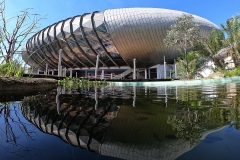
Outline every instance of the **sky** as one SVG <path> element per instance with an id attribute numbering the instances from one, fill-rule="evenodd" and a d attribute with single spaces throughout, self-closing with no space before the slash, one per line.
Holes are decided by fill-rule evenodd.
<path id="1" fill-rule="evenodd" d="M 46 18 L 41 21 L 41 25 L 40 30 L 59 21 L 78 15 L 81 15 L 85 13 L 91 13 L 94 11 L 103 11 L 107 9 L 122 8 L 138 7 L 163 8 L 182 11 L 187 13 L 194 14 L 209 20 L 215 24 L 220 27 L 220 24 L 225 24 L 226 20 L 231 17 L 235 15 L 240 14 L 240 0 L 5 0 L 6 4 L 6 17 L 9 18 L 15 16 L 22 11 L 27 8 L 31 8 L 31 13 L 38 14 Z M 14 24 L 9 23 L 9 28 L 13 28 Z M 29 35 L 27 39 L 31 37 L 33 35 Z M 25 40 L 24 44 L 28 40 Z M 21 50 L 21 48 L 18 49 Z"/>
<path id="2" fill-rule="evenodd" d="M 90 13 L 94 11 L 103 11 L 106 9 L 120 8 L 141 7 L 164 8 L 169 9 L 178 10 L 194 14 L 207 19 L 214 23 L 220 27 L 220 23 L 225 23 L 227 19 L 237 14 L 240 14 L 240 0 L 6 0 L 6 16 L 10 17 L 18 12 L 27 8 L 33 8 L 30 12 L 39 14 L 43 16 L 47 15 L 45 19 L 41 21 L 42 29 L 58 21 L 77 15 L 81 15 L 85 13 Z"/>

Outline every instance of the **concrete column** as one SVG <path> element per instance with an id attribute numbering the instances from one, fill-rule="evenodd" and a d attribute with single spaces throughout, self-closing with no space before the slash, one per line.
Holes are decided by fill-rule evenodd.
<path id="1" fill-rule="evenodd" d="M 170 80 L 172 78 L 171 73 L 172 70 L 170 68 Z"/>
<path id="2" fill-rule="evenodd" d="M 97 87 L 95 87 L 95 110 L 99 109 L 98 108 L 98 96 Z"/>
<path id="3" fill-rule="evenodd" d="M 150 67 L 148 70 L 149 77 L 148 77 L 150 80 L 150 74 L 151 76 L 150 71 Z"/>
<path id="4" fill-rule="evenodd" d="M 72 68 L 70 68 L 70 77 L 72 77 Z"/>
<path id="5" fill-rule="evenodd" d="M 99 59 L 99 55 L 97 55 L 96 63 L 95 72 L 95 80 L 97 77 L 98 71 Z"/>
<path id="6" fill-rule="evenodd" d="M 136 79 L 136 58 L 134 58 L 133 61 L 133 79 Z"/>
<path id="7" fill-rule="evenodd" d="M 166 75 L 166 68 L 165 55 L 164 58 L 164 78 L 165 80 L 167 76 Z"/>
<path id="8" fill-rule="evenodd" d="M 133 86 L 133 105 L 132 103 L 133 107 L 135 107 L 136 101 L 136 86 Z"/>
<path id="9" fill-rule="evenodd" d="M 46 63 L 45 74 L 46 75 L 48 75 L 48 63 Z"/>
<path id="10" fill-rule="evenodd" d="M 174 60 L 174 64 L 175 76 L 175 80 L 177 77 L 177 67 L 175 59 Z"/>
<path id="11" fill-rule="evenodd" d="M 136 69 L 136 79 L 139 79 L 139 69 Z"/>
<path id="12" fill-rule="evenodd" d="M 159 65 L 158 65 L 156 69 L 157 75 L 157 79 L 160 79 L 161 77 L 161 72 L 160 74 L 161 71 Z"/>
<path id="13" fill-rule="evenodd" d="M 78 76 L 76 71 L 76 73 L 76 79 Z"/>
<path id="14" fill-rule="evenodd" d="M 54 75 L 54 70 L 52 70 L 52 75 Z"/>
<path id="15" fill-rule="evenodd" d="M 89 77 L 88 76 L 87 70 L 85 70 L 85 78 Z"/>
<path id="16" fill-rule="evenodd" d="M 66 67 L 64 67 L 62 75 L 65 77 L 66 77 L 66 71 L 67 71 Z"/>
<path id="17" fill-rule="evenodd" d="M 147 69 L 145 69 L 145 79 L 147 79 Z"/>
<path id="18" fill-rule="evenodd" d="M 113 79 L 113 73 L 111 73 L 111 79 Z"/>
<path id="19" fill-rule="evenodd" d="M 40 71 L 40 70 L 38 68 L 37 73 L 38 75 Z"/>
<path id="20" fill-rule="evenodd" d="M 59 85 L 57 88 L 57 92 L 56 99 L 57 109 L 58 115 L 61 115 L 60 110 L 60 103 L 59 96 L 61 93 L 61 88 Z"/>
<path id="21" fill-rule="evenodd" d="M 165 98 L 166 108 L 167 106 L 168 98 L 167 91 L 167 87 L 165 85 Z"/>
<path id="22" fill-rule="evenodd" d="M 62 72 L 61 65 L 62 54 L 63 50 L 61 48 L 59 51 L 58 67 L 58 76 L 62 76 Z"/>
<path id="23" fill-rule="evenodd" d="M 178 88 L 179 87 L 175 86 L 175 91 L 176 103 L 178 102 Z"/>
<path id="24" fill-rule="evenodd" d="M 104 79 L 104 70 L 102 69 L 101 79 Z"/>

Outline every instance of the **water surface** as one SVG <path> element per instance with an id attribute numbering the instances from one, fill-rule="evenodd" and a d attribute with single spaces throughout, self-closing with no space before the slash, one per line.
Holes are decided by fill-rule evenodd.
<path id="1" fill-rule="evenodd" d="M 240 116 L 239 108 L 240 84 L 236 78 L 235 80 L 226 83 L 221 81 L 195 84 L 176 84 L 161 83 L 153 85 L 143 84 L 113 85 L 102 87 L 90 87 L 86 90 L 79 88 L 71 90 L 61 87 L 44 92 L 25 94 L 27 95 L 7 93 L 9 94 L 0 93 L 0 159 L 152 159 L 235 159 L 239 159 L 240 140 L 239 123 Z"/>

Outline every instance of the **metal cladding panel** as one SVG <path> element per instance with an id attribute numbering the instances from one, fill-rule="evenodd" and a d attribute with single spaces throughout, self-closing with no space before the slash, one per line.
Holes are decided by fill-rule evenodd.
<path id="1" fill-rule="evenodd" d="M 117 9 L 105 10 L 104 13 L 100 12 L 93 12 L 93 14 L 85 14 L 66 19 L 49 26 L 40 31 L 27 41 L 26 49 L 29 56 L 23 54 L 24 60 L 28 62 L 31 66 L 37 66 L 43 70 L 45 66 L 45 63 L 49 63 L 49 69 L 56 69 L 58 60 L 58 53 L 59 49 L 63 49 L 62 62 L 63 67 L 71 68 L 80 67 L 95 67 L 96 55 L 100 55 L 100 66 L 112 67 L 113 66 L 132 66 L 132 62 L 135 57 L 137 60 L 137 68 L 145 68 L 150 67 L 156 64 L 163 63 L 163 56 L 165 55 L 167 63 L 173 63 L 173 60 L 181 55 L 175 47 L 168 48 L 164 45 L 163 40 L 166 36 L 166 32 L 169 28 L 183 12 L 166 9 L 150 8 L 125 8 L 121 9 Z M 219 29 L 216 25 L 203 18 L 194 15 L 194 21 L 200 25 L 200 32 L 203 37 L 207 37 L 213 28 Z"/>
<path id="2" fill-rule="evenodd" d="M 181 16 L 184 12 L 166 9 L 154 8 L 123 8 L 121 9 L 112 9 L 104 11 L 105 24 L 109 33 L 110 33 L 113 42 L 124 60 L 128 62 L 132 67 L 132 62 L 135 57 L 137 60 L 137 67 L 149 67 L 155 64 L 163 63 L 163 56 L 165 55 L 167 63 L 173 63 L 174 59 L 180 56 L 179 52 L 175 47 L 168 48 L 165 46 L 163 40 L 166 36 L 166 32 L 172 24 L 176 22 L 176 18 Z M 213 28 L 219 29 L 216 25 L 209 21 L 193 14 L 195 23 L 198 23 L 200 27 L 200 33 L 203 37 L 207 37 Z"/>

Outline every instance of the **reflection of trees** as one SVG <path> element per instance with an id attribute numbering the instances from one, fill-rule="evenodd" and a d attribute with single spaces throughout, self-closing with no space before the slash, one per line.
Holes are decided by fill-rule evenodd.
<path id="1" fill-rule="evenodd" d="M 193 144 L 199 143 L 199 141 L 205 131 L 221 127 L 227 124 L 230 124 L 230 127 L 240 128 L 240 118 L 238 105 L 240 104 L 239 95 L 236 90 L 236 84 L 234 83 L 232 84 L 230 83 L 225 85 L 220 86 L 212 85 L 195 86 L 179 87 L 178 89 L 179 107 L 176 114 L 168 117 L 167 123 L 171 125 L 176 132 L 176 136 L 184 139 L 185 140 L 189 141 Z"/>
<path id="2" fill-rule="evenodd" d="M 202 136 L 203 132 L 223 126 L 229 124 L 231 125 L 228 127 L 234 127 L 238 130 L 240 128 L 239 109 L 237 108 L 221 108 L 215 107 L 215 108 L 187 110 L 185 111 L 179 111 L 177 114 L 169 116 L 168 117 L 167 123 L 171 125 L 174 131 L 176 131 L 176 136 L 190 142 L 192 144 L 198 144 Z"/>
<path id="3" fill-rule="evenodd" d="M 173 130 L 177 132 L 176 136 L 179 137 L 183 138 L 185 140 L 190 141 L 190 144 L 194 145 L 198 143 L 200 141 L 201 135 L 201 134 L 206 128 L 204 121 L 205 116 L 203 114 L 199 114 L 199 112 L 197 111 L 192 111 L 194 112 L 189 111 L 188 112 L 184 112 L 183 115 L 177 115 L 169 116 L 167 120 L 167 123 L 171 125 L 173 128 Z"/>
<path id="4" fill-rule="evenodd" d="M 23 157 L 24 156 L 19 153 L 23 151 L 29 151 L 34 149 L 26 146 L 24 146 L 19 143 L 18 144 L 19 135 L 16 135 L 15 131 L 17 126 L 19 129 L 28 140 L 33 140 L 33 136 L 34 132 L 28 129 L 27 129 L 26 125 L 28 125 L 22 121 L 18 112 L 17 107 L 20 104 L 18 103 L 17 103 L 4 102 L 0 103 L 0 118 L 3 118 L 4 126 L 0 126 L 0 132 L 4 133 L 5 137 L 0 137 L 3 139 L 5 139 L 6 143 L 6 147 L 5 145 L 0 145 L 1 147 L 1 149 L 3 149 L 8 152 L 16 155 L 19 156 Z M 7 146 L 9 144 L 16 148 L 16 151 L 9 151 L 8 147 Z"/>

